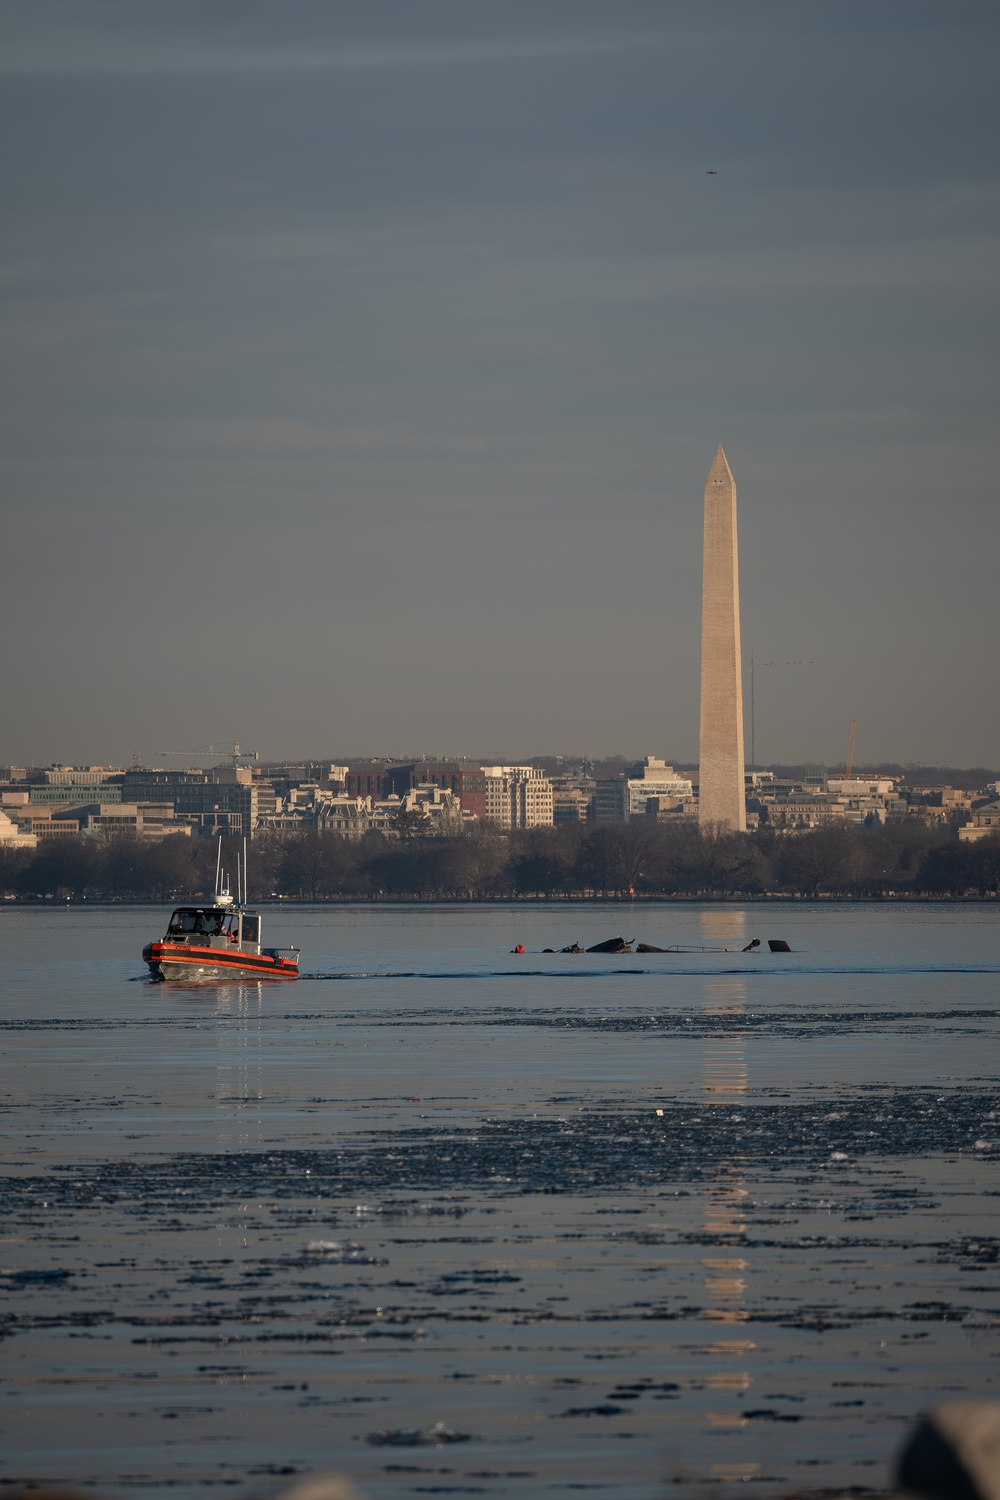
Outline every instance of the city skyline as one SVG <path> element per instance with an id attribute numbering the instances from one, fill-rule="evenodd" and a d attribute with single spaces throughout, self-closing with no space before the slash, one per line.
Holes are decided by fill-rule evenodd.
<path id="1" fill-rule="evenodd" d="M 1000 738 L 994 667 L 996 557 L 1000 554 L 995 410 L 1000 232 L 992 69 L 1000 18 L 986 3 L 860 7 L 767 0 L 755 7 L 561 0 L 476 9 L 452 0 L 331 7 L 290 0 L 280 9 L 92 0 L 10 0 L 0 14 L 6 160 L 1 522 L 5 711 L 0 760 L 102 762 L 238 739 L 272 761 L 347 742 L 373 754 L 406 741 L 515 761 L 529 745 L 698 760 L 700 509 L 705 457 L 723 435 L 740 473 L 744 696 L 753 656 L 756 763 L 842 762 L 855 716 L 858 762 L 994 763 Z"/>
<path id="2" fill-rule="evenodd" d="M 294 768 L 310 768 L 324 774 L 332 767 L 431 765 L 478 768 L 500 764 L 497 754 L 455 754 L 417 749 L 363 751 L 328 748 L 303 755 L 272 758 L 243 755 L 239 763 L 246 771 L 266 777 Z M 75 761 L 63 756 L 46 762 L 27 759 L 18 765 L 0 762 L 0 771 L 99 773 L 121 773 L 138 770 L 172 774 L 217 772 L 232 768 L 232 757 L 218 751 L 185 759 L 134 756 L 112 758 L 101 762 Z M 1000 755 L 994 762 L 968 766 L 942 762 L 923 762 L 913 759 L 875 762 L 855 756 L 852 764 L 855 777 L 887 775 L 908 783 L 917 775 L 919 785 L 937 785 L 956 775 L 967 788 L 986 786 L 1000 776 Z M 581 773 L 604 776 L 623 776 L 650 759 L 650 755 L 617 752 L 605 756 L 589 755 L 585 752 L 524 752 L 509 759 L 509 764 L 535 767 L 553 778 Z M 832 777 L 845 774 L 846 756 L 828 761 L 792 761 L 779 756 L 768 764 L 747 762 L 747 779 L 754 771 L 809 775 L 824 771 Z M 699 761 L 670 756 L 652 758 L 699 783 Z"/>

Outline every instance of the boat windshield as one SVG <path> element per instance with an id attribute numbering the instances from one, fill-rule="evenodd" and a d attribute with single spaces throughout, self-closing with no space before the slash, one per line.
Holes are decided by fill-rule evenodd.
<path id="1" fill-rule="evenodd" d="M 168 928 L 168 936 L 186 934 L 212 936 L 221 934 L 224 914 L 222 911 L 191 908 L 181 908 L 174 911 L 171 917 Z"/>

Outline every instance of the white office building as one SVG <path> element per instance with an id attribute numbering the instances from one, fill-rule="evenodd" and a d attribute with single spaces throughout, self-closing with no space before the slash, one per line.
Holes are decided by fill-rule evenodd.
<path id="1" fill-rule="evenodd" d="M 691 780 L 675 772 L 674 768 L 656 757 L 647 757 L 641 768 L 641 775 L 627 778 L 625 784 L 625 819 L 646 814 L 650 800 L 654 798 L 679 799 L 690 799 L 694 794 Z"/>

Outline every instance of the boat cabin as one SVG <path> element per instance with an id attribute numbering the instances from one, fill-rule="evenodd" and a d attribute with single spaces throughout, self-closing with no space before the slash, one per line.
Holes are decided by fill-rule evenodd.
<path id="1" fill-rule="evenodd" d="M 242 951 L 260 953 L 261 919 L 259 913 L 242 911 L 234 907 L 186 906 L 175 909 L 169 921 L 165 941 L 211 947 L 235 945 Z"/>

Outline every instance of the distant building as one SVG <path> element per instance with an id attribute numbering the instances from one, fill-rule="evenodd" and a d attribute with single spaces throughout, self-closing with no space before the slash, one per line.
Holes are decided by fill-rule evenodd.
<path id="1" fill-rule="evenodd" d="M 171 804 L 177 817 L 189 820 L 205 833 L 222 832 L 250 837 L 257 825 L 258 793 L 250 767 L 222 767 L 209 771 L 128 770 L 122 777 L 122 800 L 131 803 Z"/>
<path id="2" fill-rule="evenodd" d="M 553 822 L 557 826 L 569 823 L 584 823 L 591 817 L 596 784 L 589 765 L 582 763 L 562 769 L 560 773 L 549 778 L 553 789 Z"/>
<path id="3" fill-rule="evenodd" d="M 48 782 L 31 784 L 29 788 L 30 802 L 32 806 L 40 807 L 44 806 L 70 808 L 81 804 L 82 799 L 98 795 L 103 802 L 122 801 L 122 789 L 119 783 L 103 782 L 80 785 L 70 783 Z"/>
<path id="4" fill-rule="evenodd" d="M 565 786 L 553 780 L 553 823 L 557 826 L 573 823 L 585 823 L 589 818 L 594 792 L 577 786 Z"/>
<path id="5" fill-rule="evenodd" d="M 88 835 L 99 832 L 132 832 L 145 839 L 156 840 L 176 835 L 191 837 L 193 823 L 178 818 L 172 803 L 146 804 L 111 802 L 86 804 L 72 810 L 78 814 L 81 834 Z"/>
<path id="6" fill-rule="evenodd" d="M 17 822 L 20 830 L 31 834 L 38 840 L 64 839 L 77 835 L 80 830 L 79 819 L 68 817 L 54 817 L 51 808 L 33 807 L 29 805 L 17 815 Z"/>
<path id="7" fill-rule="evenodd" d="M 873 776 L 854 776 L 849 779 L 833 776 L 826 778 L 826 790 L 836 795 L 844 797 L 874 797 L 878 798 L 890 796 L 894 793 L 895 783 L 893 778 Z"/>
<path id="8" fill-rule="evenodd" d="M 627 797 L 626 777 L 623 773 L 611 778 L 598 778 L 595 783 L 595 790 L 592 805 L 592 817 L 595 822 L 622 822 L 626 821 Z"/>
<path id="9" fill-rule="evenodd" d="M 625 778 L 623 804 L 625 816 L 629 818 L 650 814 L 655 815 L 659 809 L 650 807 L 651 802 L 663 799 L 675 805 L 683 799 L 693 799 L 693 788 L 691 780 L 676 773 L 672 767 L 656 757 L 648 757 L 636 770 L 637 774 Z"/>
<path id="10" fill-rule="evenodd" d="M 905 804 L 905 815 L 911 820 L 920 821 L 928 825 L 949 823 L 955 826 L 967 820 L 973 811 L 973 798 L 968 792 L 948 786 L 905 789 L 901 794 Z"/>
<path id="11" fill-rule="evenodd" d="M 639 817 L 684 814 L 696 815 L 695 789 L 691 779 L 675 771 L 673 767 L 657 757 L 650 756 L 616 776 L 595 781 L 591 815 L 596 822 L 622 822 Z"/>
<path id="12" fill-rule="evenodd" d="M 305 761 L 301 763 L 269 763 L 260 767 L 254 766 L 254 774 L 278 784 L 284 783 L 291 784 L 308 781 L 316 781 L 330 785 L 339 785 L 339 789 L 343 790 L 348 768 L 347 766 L 323 761 Z"/>
<path id="13" fill-rule="evenodd" d="M 803 765 L 801 782 L 806 789 L 816 792 L 826 792 L 828 788 L 828 772 L 826 766 L 818 763 L 808 763 Z"/>
<path id="14" fill-rule="evenodd" d="M 697 821 L 698 817 L 697 799 L 693 795 L 689 797 L 661 796 L 654 796 L 647 799 L 644 812 L 641 816 L 654 818 L 661 823 L 674 824 L 687 820 Z M 751 815 L 747 812 L 748 821 Z"/>
<path id="15" fill-rule="evenodd" d="M 777 832 L 805 831 L 815 828 L 846 821 L 846 806 L 843 800 L 827 793 L 802 790 L 762 800 L 759 804 L 766 813 L 766 819 L 769 826 Z"/>
<path id="16" fill-rule="evenodd" d="M 483 769 L 478 763 L 462 761 L 431 761 L 424 760 L 392 769 L 389 778 L 390 790 L 398 797 L 417 787 L 433 786 L 449 791 L 460 801 L 463 812 L 479 819 L 486 818 L 486 777 Z"/>
<path id="17" fill-rule="evenodd" d="M 372 799 L 363 797 L 350 797 L 345 793 L 319 799 L 308 817 L 319 832 L 332 832 L 349 839 L 360 839 L 374 826 L 371 820 Z M 288 814 L 281 814 L 277 827 L 295 826 L 286 822 Z M 300 814 L 299 827 L 307 826 L 304 815 Z"/>
<path id="18" fill-rule="evenodd" d="M 970 823 L 958 829 L 958 838 L 964 842 L 974 842 L 991 837 L 1000 837 L 1000 800 L 984 803 L 974 812 Z"/>
<path id="19" fill-rule="evenodd" d="M 511 829 L 524 829 L 541 826 L 554 826 L 552 782 L 538 768 L 528 765 L 512 766 L 484 766 L 482 770 L 485 778 L 485 820 L 495 825 Z"/>
<path id="20" fill-rule="evenodd" d="M 474 816 L 464 809 L 458 796 L 448 788 L 432 783 L 421 783 L 411 788 L 400 800 L 400 811 L 409 814 L 416 814 L 424 820 L 427 832 L 442 836 L 450 835 L 460 832 L 465 821 L 475 821 Z"/>
<path id="21" fill-rule="evenodd" d="M 476 762 L 459 760 L 437 761 L 422 760 L 398 762 L 375 760 L 352 761 L 344 770 L 344 791 L 350 797 L 369 797 L 376 802 L 390 796 L 402 797 L 418 786 L 432 785 L 450 792 L 461 801 L 462 811 L 481 819 L 486 817 L 486 789 L 483 768 Z"/>
<path id="22" fill-rule="evenodd" d="M 283 807 L 262 817 L 260 827 L 279 832 L 315 830 L 357 840 L 374 831 L 390 837 L 401 836 L 400 814 L 416 815 L 424 826 L 411 824 L 409 832 L 422 836 L 449 836 L 462 830 L 465 819 L 459 800 L 450 790 L 429 784 L 414 787 L 400 797 L 393 794 L 377 799 L 329 793 L 313 784 L 294 789 Z"/>
<path id="23" fill-rule="evenodd" d="M 30 772 L 29 780 L 37 780 L 46 784 L 71 787 L 95 787 L 115 776 L 124 774 L 124 767 L 86 766 L 54 766 Z"/>
<path id="24" fill-rule="evenodd" d="M 390 771 L 402 769 L 387 760 L 369 759 L 353 761 L 348 764 L 345 782 L 345 794 L 351 797 L 365 797 L 377 800 L 388 794 L 390 790 L 389 779 Z"/>
<path id="25" fill-rule="evenodd" d="M 23 850 L 34 850 L 37 845 L 37 836 L 29 829 L 25 829 L 12 819 L 6 812 L 0 811 L 0 844 L 4 849 Z"/>
<path id="26" fill-rule="evenodd" d="M 769 770 L 746 771 L 744 778 L 745 789 L 748 795 L 759 793 L 774 785 L 775 779 L 774 773 Z"/>

